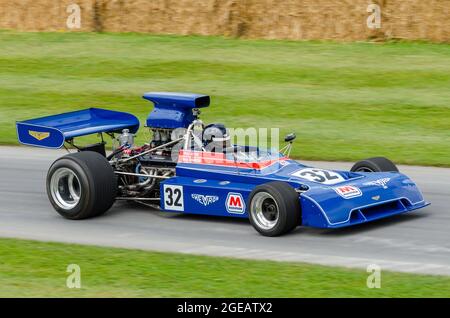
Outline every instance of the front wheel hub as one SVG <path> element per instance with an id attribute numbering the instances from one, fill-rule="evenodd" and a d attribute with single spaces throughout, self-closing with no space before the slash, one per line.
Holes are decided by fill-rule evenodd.
<path id="1" fill-rule="evenodd" d="M 279 211 L 278 206 L 274 198 L 268 193 L 264 192 L 256 193 L 252 200 L 250 213 L 251 212 L 255 221 L 261 229 L 269 230 L 273 228 L 277 224 L 279 216 Z"/>

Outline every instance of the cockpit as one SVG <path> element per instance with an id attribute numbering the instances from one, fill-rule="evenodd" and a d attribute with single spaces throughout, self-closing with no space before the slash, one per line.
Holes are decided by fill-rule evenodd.
<path id="1" fill-rule="evenodd" d="M 212 124 L 203 128 L 203 126 L 197 127 L 189 127 L 187 134 L 185 136 L 185 144 L 179 155 L 178 163 L 189 163 L 209 165 L 235 167 L 251 169 L 262 169 L 282 159 L 287 158 L 276 149 L 265 149 L 253 146 L 249 146 L 233 145 L 227 129 L 223 124 Z"/>

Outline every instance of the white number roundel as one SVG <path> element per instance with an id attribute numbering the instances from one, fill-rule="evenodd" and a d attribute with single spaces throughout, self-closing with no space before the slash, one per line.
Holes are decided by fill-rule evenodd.
<path id="1" fill-rule="evenodd" d="M 339 173 L 332 171 L 314 168 L 306 168 L 293 172 L 292 176 L 327 185 L 331 185 L 339 183 L 345 181 L 345 180 Z"/>

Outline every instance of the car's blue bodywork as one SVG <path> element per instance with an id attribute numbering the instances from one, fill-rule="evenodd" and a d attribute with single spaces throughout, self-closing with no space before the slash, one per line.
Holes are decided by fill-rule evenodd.
<path id="1" fill-rule="evenodd" d="M 397 172 L 361 173 L 342 171 L 335 171 L 311 168 L 300 163 L 281 156 L 276 160 L 270 160 L 269 165 L 262 164 L 263 168 L 246 168 L 238 163 L 225 165 L 219 160 L 209 163 L 203 160 L 199 160 L 199 156 L 188 151 L 188 155 L 182 153 L 183 157 L 198 157 L 193 160 L 185 159 L 178 163 L 176 169 L 176 176 L 161 183 L 161 208 L 166 211 L 223 216 L 230 216 L 248 218 L 248 198 L 251 192 L 257 185 L 272 181 L 285 181 L 298 190 L 302 216 L 302 225 L 321 228 L 337 228 L 366 222 L 410 211 L 424 207 L 428 204 L 413 181 L 403 174 Z M 166 206 L 166 187 L 171 185 L 180 187 L 182 195 L 181 207 Z M 338 183 L 325 184 L 321 182 L 312 181 L 310 172 L 323 176 L 329 175 L 342 177 L 335 179 Z M 230 202 L 229 197 L 231 193 L 239 201 L 241 197 L 241 210 L 238 202 Z M 351 192 L 347 198 L 341 194 L 346 188 Z M 306 172 L 306 178 L 301 176 L 302 171 Z M 245 163 L 251 165 L 251 161 Z"/>
<path id="2" fill-rule="evenodd" d="M 366 222 L 418 209 L 428 205 L 415 183 L 402 173 L 396 172 L 355 172 L 315 169 L 285 157 L 278 153 L 256 148 L 246 147 L 240 151 L 240 156 L 231 158 L 224 154 L 216 154 L 188 149 L 181 150 L 176 168 L 176 175 L 160 183 L 161 205 L 162 211 L 248 218 L 248 198 L 253 189 L 258 185 L 272 181 L 283 181 L 289 183 L 298 193 L 298 198 L 300 202 L 302 225 L 321 228 L 337 228 Z M 135 116 L 125 113 L 92 108 L 85 110 L 24 121 L 17 123 L 18 138 L 21 143 L 40 147 L 59 148 L 68 140 L 79 136 L 102 132 L 119 132 L 126 127 L 133 133 L 139 129 L 139 121 Z M 155 107 L 147 119 L 147 126 L 166 129 L 187 128 L 195 118 L 192 109 L 209 106 L 209 96 L 184 93 L 146 93 L 144 98 L 154 103 Z"/>

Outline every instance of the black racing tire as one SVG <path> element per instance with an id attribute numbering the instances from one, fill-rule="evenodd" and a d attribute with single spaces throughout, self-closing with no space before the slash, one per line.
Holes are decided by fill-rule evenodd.
<path id="1" fill-rule="evenodd" d="M 257 186 L 251 193 L 248 201 L 247 210 L 251 224 L 261 235 L 272 237 L 288 233 L 301 224 L 301 209 L 299 199 L 299 194 L 287 182 L 273 181 Z"/>
<path id="2" fill-rule="evenodd" d="M 364 160 L 362 160 L 354 164 L 352 168 L 351 169 L 352 172 L 397 172 L 399 171 L 395 164 L 393 162 L 386 158 L 382 157 L 373 157 L 375 158 L 371 158 Z"/>
<path id="3" fill-rule="evenodd" d="M 52 205 L 59 214 L 68 219 L 77 220 L 98 216 L 104 213 L 113 205 L 117 192 L 117 179 L 111 166 L 106 158 L 98 153 L 90 151 L 84 151 L 64 156 L 56 160 L 51 166 L 48 171 L 46 183 L 47 193 L 49 199 Z"/>

